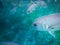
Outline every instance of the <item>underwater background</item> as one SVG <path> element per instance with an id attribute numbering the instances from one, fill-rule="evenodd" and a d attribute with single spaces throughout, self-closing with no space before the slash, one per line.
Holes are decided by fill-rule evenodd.
<path id="1" fill-rule="evenodd" d="M 45 8 L 41 6 L 39 7 L 38 5 L 35 10 L 30 13 L 26 13 L 28 8 L 29 4 L 33 2 L 37 1 L 39 0 L 0 0 L 0 42 L 13 42 L 17 43 L 21 45 L 60 45 L 60 32 L 58 31 L 55 32 L 55 34 L 57 38 L 52 37 L 47 31 L 40 31 L 36 30 L 32 27 L 32 23 L 33 23 L 35 19 L 41 16 L 43 16 L 55 13 L 60 13 L 60 0 L 43 0 L 47 5 L 47 7 Z"/>

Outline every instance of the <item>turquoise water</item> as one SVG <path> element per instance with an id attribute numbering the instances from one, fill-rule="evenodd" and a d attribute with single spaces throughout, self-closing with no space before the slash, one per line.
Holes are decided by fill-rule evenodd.
<path id="1" fill-rule="evenodd" d="M 32 13 L 27 14 L 26 11 L 28 9 L 28 5 L 30 2 L 31 1 L 27 1 L 21 0 L 22 1 L 18 0 L 18 1 L 15 0 L 15 3 L 14 0 L 8 2 L 7 0 L 6 1 L 4 0 L 0 0 L 0 42 L 8 41 L 9 42 L 13 42 L 17 43 L 21 45 L 60 45 L 60 35 L 59 37 L 60 32 L 59 31 L 55 32 L 55 34 L 57 37 L 57 39 L 53 37 L 47 32 L 43 32 L 35 30 L 32 26 L 33 21 L 37 18 L 41 16 L 42 16 L 54 13 L 60 13 L 60 0 L 56 0 L 58 1 L 56 2 L 53 0 L 51 0 L 49 3 L 47 0 L 43 0 L 46 2 L 47 6 L 47 8 L 37 6 L 36 10 L 34 11 L 32 11 Z M 13 3 L 17 5 L 15 6 L 14 6 L 10 3 Z M 13 9 L 17 8 L 16 9 L 16 10 Z M 32 1 L 34 2 L 35 0 Z"/>

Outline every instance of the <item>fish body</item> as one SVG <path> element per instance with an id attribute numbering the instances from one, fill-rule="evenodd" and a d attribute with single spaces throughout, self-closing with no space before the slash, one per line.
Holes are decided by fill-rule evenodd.
<path id="1" fill-rule="evenodd" d="M 0 45 L 20 45 L 12 42 L 0 42 Z"/>
<path id="2" fill-rule="evenodd" d="M 40 17 L 36 19 L 35 20 L 33 23 L 34 28 L 40 31 L 48 31 L 51 35 L 55 37 L 54 32 L 58 30 L 59 28 L 60 30 L 60 13 L 54 13 L 56 14 L 52 14 Z"/>
<path id="3" fill-rule="evenodd" d="M 28 7 L 27 12 L 27 14 L 32 13 L 30 12 L 34 11 L 37 6 L 37 4 L 32 4 Z"/>
<path id="4" fill-rule="evenodd" d="M 43 7 L 47 7 L 47 5 L 44 1 L 40 0 L 41 1 L 37 1 L 33 3 L 29 6 L 27 10 L 27 14 L 28 14 L 34 11 L 38 6 L 41 7 L 42 6 Z"/>

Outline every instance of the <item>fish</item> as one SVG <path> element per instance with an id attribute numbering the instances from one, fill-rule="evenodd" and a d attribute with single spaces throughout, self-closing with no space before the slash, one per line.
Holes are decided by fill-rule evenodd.
<path id="1" fill-rule="evenodd" d="M 56 31 L 60 30 L 60 13 L 52 13 L 54 14 L 44 15 L 46 16 L 41 16 L 37 18 L 34 20 L 32 26 L 33 24 L 34 29 L 38 30 L 39 31 L 48 31 L 50 34 L 51 35 L 54 37 L 56 37 L 54 33 Z"/>
<path id="2" fill-rule="evenodd" d="M 0 42 L 0 45 L 20 45 L 12 42 Z"/>
<path id="3" fill-rule="evenodd" d="M 29 14 L 36 10 L 36 9 L 39 5 L 39 7 L 43 6 L 41 7 L 47 7 L 47 5 L 44 1 L 40 0 L 38 1 L 36 1 L 29 6 L 26 12 L 28 13 L 26 14 Z"/>
<path id="4" fill-rule="evenodd" d="M 37 6 L 37 4 L 32 4 L 32 6 L 31 4 L 27 10 L 27 14 L 32 13 L 30 12 L 34 11 Z"/>

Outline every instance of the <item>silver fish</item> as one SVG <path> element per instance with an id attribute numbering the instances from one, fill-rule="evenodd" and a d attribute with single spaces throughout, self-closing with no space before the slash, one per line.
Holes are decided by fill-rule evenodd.
<path id="1" fill-rule="evenodd" d="M 47 7 L 47 5 L 44 1 L 40 0 L 38 1 L 36 1 L 29 6 L 27 10 L 27 14 L 31 13 L 31 12 L 35 11 L 35 10 L 38 6 L 41 7 L 41 6 L 45 8 Z"/>
<path id="2" fill-rule="evenodd" d="M 40 17 L 34 20 L 33 25 L 33 26 L 36 30 L 43 31 L 47 31 L 54 37 L 55 37 L 54 32 L 58 30 L 60 30 L 60 13 L 55 13 L 53 14 L 52 14 Z"/>
<path id="3" fill-rule="evenodd" d="M 12 42 L 0 42 L 0 45 L 20 45 Z"/>

